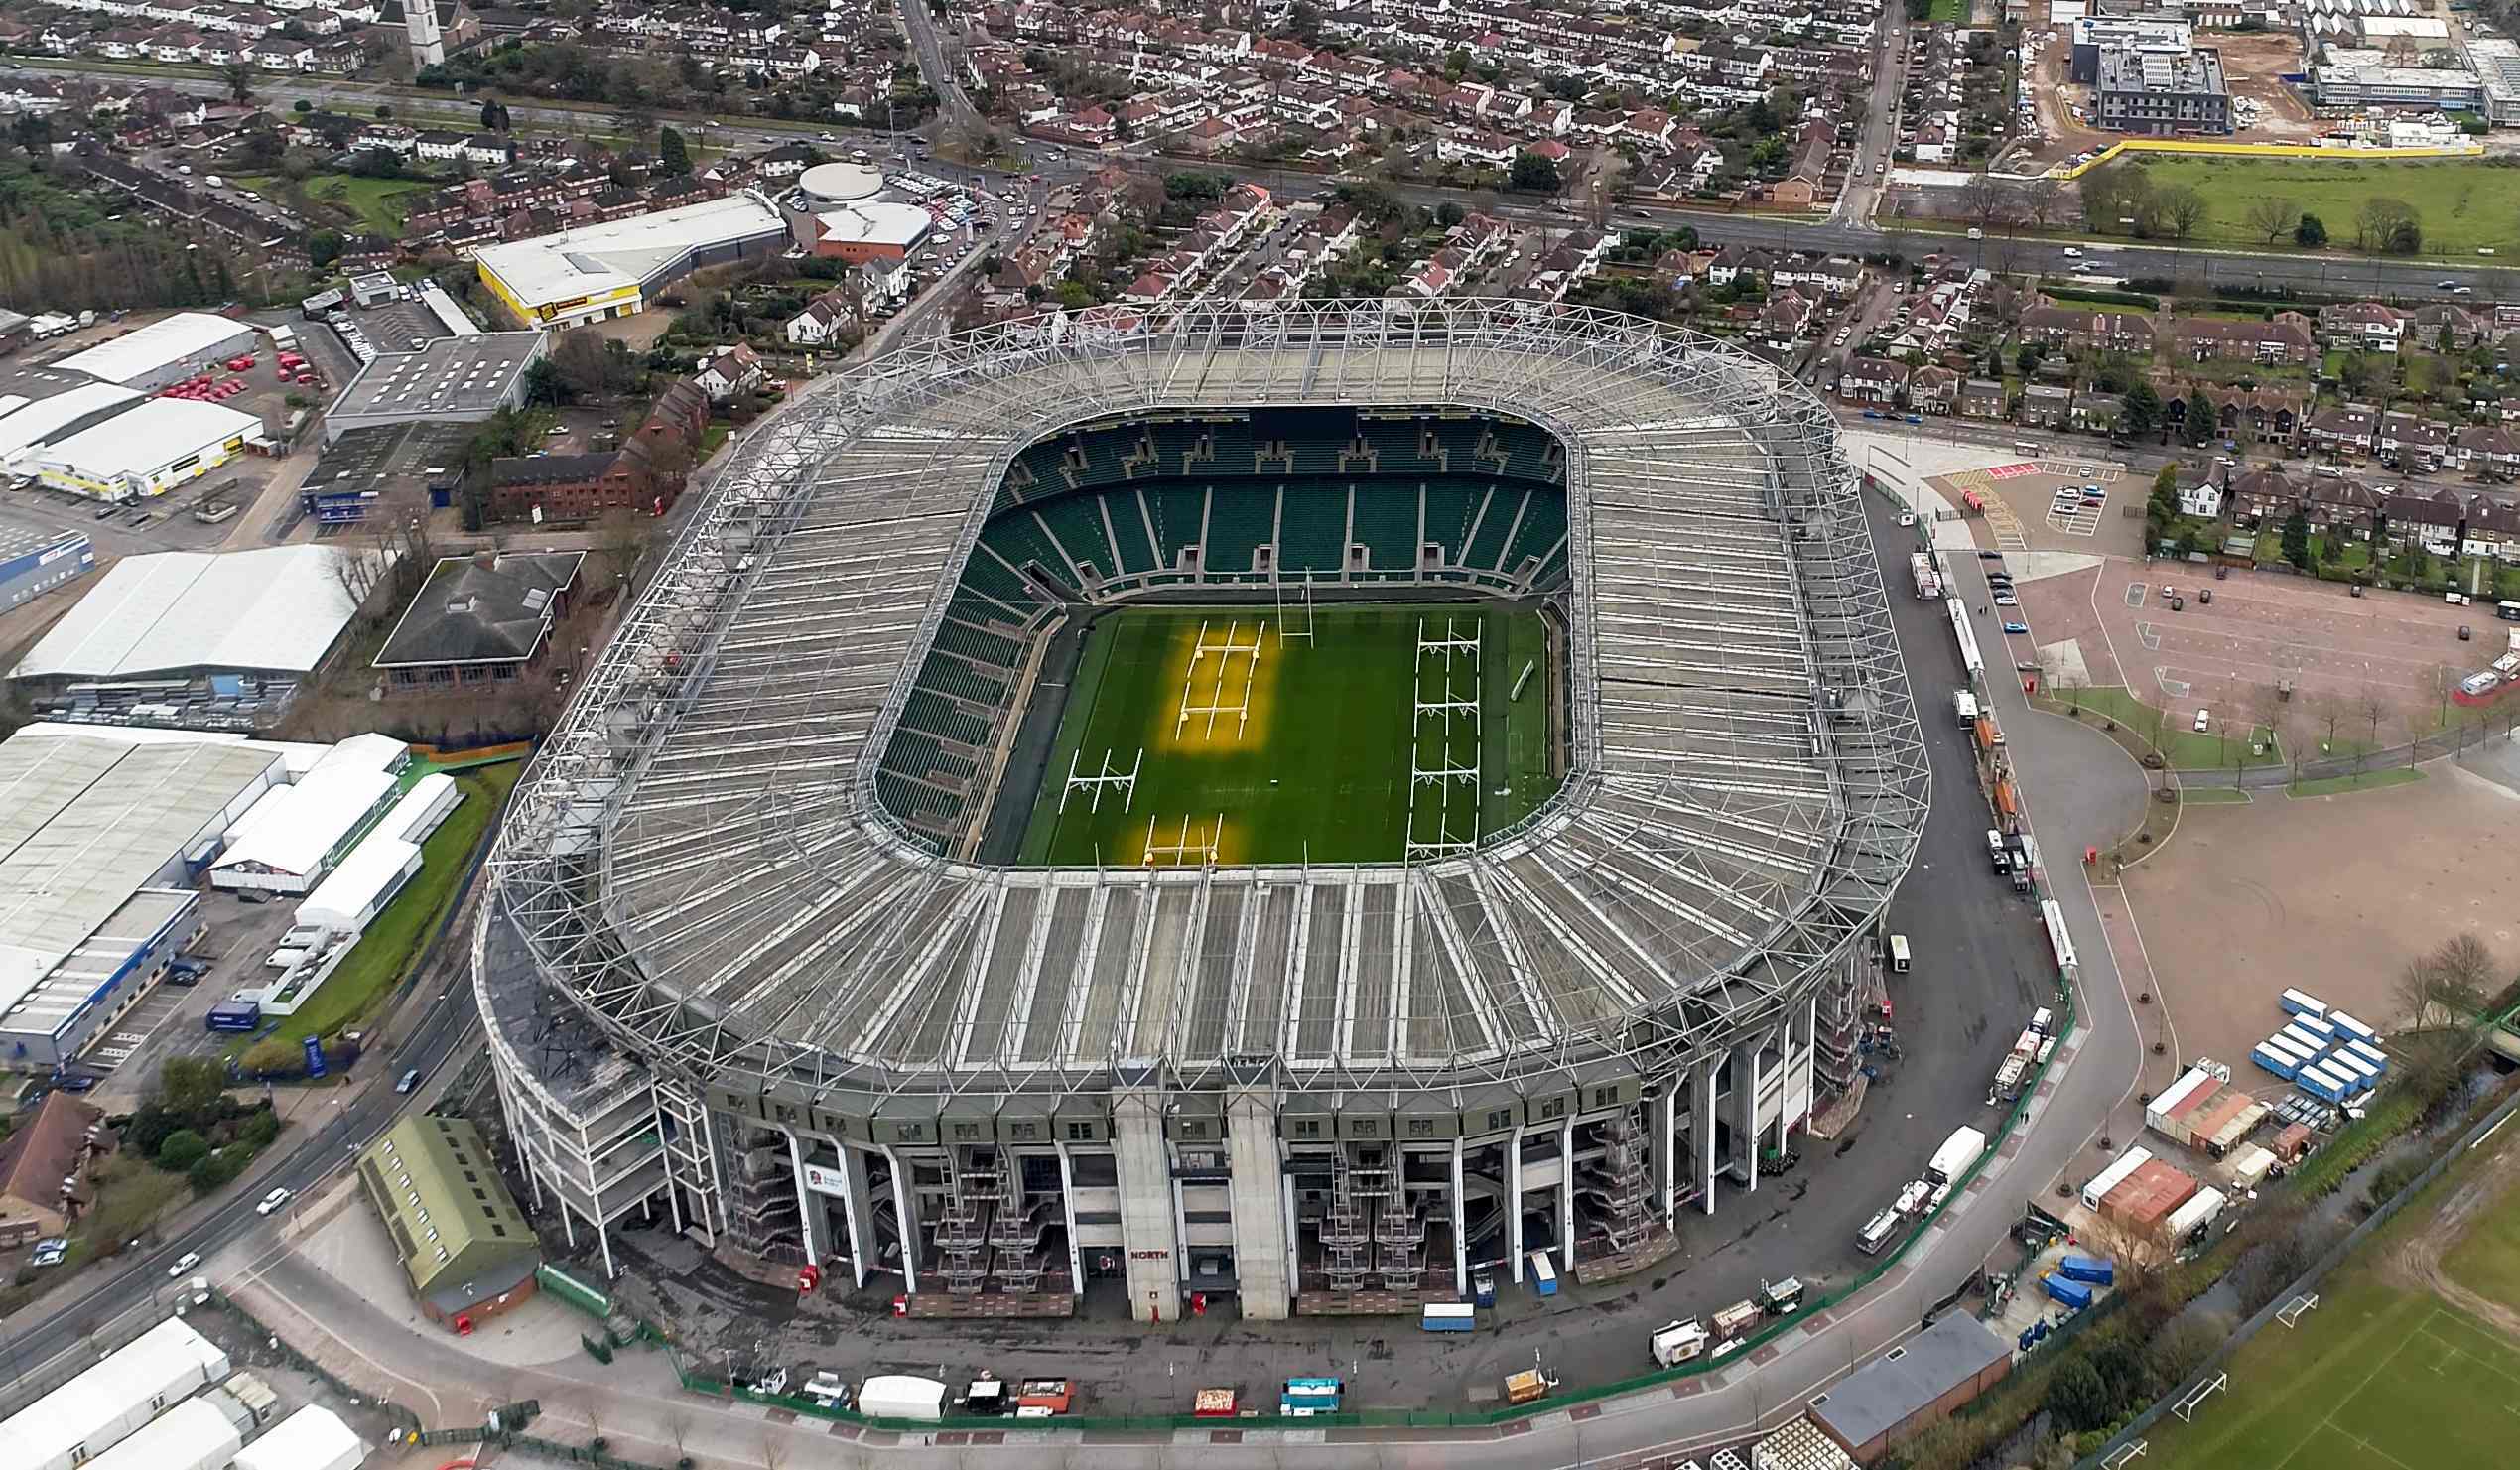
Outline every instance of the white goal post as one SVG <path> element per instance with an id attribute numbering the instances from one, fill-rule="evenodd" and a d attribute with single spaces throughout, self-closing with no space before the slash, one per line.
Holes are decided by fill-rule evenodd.
<path id="1" fill-rule="evenodd" d="M 2227 1388 L 2227 1372 L 2217 1372 L 2193 1391 L 2175 1403 L 2171 1411 L 2184 1423 L 2192 1423 L 2193 1414 L 2206 1398 Z"/>
<path id="2" fill-rule="evenodd" d="M 2302 1316 L 2318 1307 L 2321 1298 L 2315 1293 L 2299 1295 L 2277 1312 L 2277 1319 L 2288 1328 L 2295 1327 Z"/>

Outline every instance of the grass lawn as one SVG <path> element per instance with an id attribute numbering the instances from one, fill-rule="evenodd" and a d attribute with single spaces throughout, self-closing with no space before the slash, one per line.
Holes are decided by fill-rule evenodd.
<path id="1" fill-rule="evenodd" d="M 2186 805 L 2226 805 L 2249 804 L 2253 799 L 2248 791 L 2224 787 L 2203 787 L 2191 788 L 2182 787 L 2181 792 L 2181 804 Z"/>
<path id="2" fill-rule="evenodd" d="M 349 216 L 339 221 L 342 227 L 395 236 L 404 229 L 407 197 L 428 193 L 442 186 L 435 181 L 403 179 L 375 179 L 343 174 L 311 175 L 304 183 L 310 198 L 319 203 L 334 206 Z M 235 176 L 229 183 L 274 199 L 284 183 L 275 176 Z"/>
<path id="3" fill-rule="evenodd" d="M 2489 167 L 2484 160 L 2304 160 L 2201 156 L 2138 155 L 2156 187 L 2183 185 L 2196 189 L 2213 206 L 2195 235 L 2195 243 L 2267 248 L 2264 233 L 2248 224 L 2248 211 L 2254 200 L 2277 196 L 2321 219 L 2335 248 L 2351 247 L 2356 213 L 2366 200 L 2380 196 L 2406 201 L 2420 218 L 2427 252 L 2466 255 L 2483 246 L 2507 254 L 2520 245 L 2520 188 L 2508 171 Z M 2279 240 L 2278 248 L 2290 248 L 2289 235 Z"/>
<path id="4" fill-rule="evenodd" d="M 2271 732 L 2260 730 L 2244 744 L 2236 735 L 2194 733 L 2187 719 L 2161 711 L 2141 701 L 2121 685 L 2060 690 L 2053 692 L 2061 703 L 2079 707 L 2088 714 L 2114 719 L 2149 742 L 2154 742 L 2155 721 L 2160 720 L 2159 747 L 2174 769 L 2211 769 L 2231 766 L 2236 749 L 2242 765 L 2278 764 L 2284 759 Z M 2267 753 L 2253 756 L 2247 746 L 2262 743 Z"/>
<path id="5" fill-rule="evenodd" d="M 2320 1302 L 2294 1329 L 2273 1323 L 2238 1351 L 2228 1365 L 2229 1390 L 2206 1400 L 2188 1426 L 2167 1417 L 2149 1434 L 2150 1451 L 2140 1463 L 2155 1470 L 2220 1470 L 2237 1466 L 2350 1470 L 2509 1464 L 2513 1404 L 2520 1400 L 2520 1347 L 2492 1333 L 2431 1293 L 2403 1287 L 2377 1270 L 2404 1242 L 2435 1227 L 2437 1213 L 2494 1149 L 2516 1146 L 2509 1129 L 2470 1159 L 2456 1164 L 2324 1281 Z M 2464 1283 L 2496 1282 L 2500 1300 L 2520 1283 L 2520 1217 L 2508 1197 L 2468 1215 L 2468 1234 L 2445 1258 L 2446 1269 Z"/>
<path id="6" fill-rule="evenodd" d="M 66 1236 L 68 1242 L 62 1264 L 33 1272 L 25 1286 L 0 1278 L 0 1316 L 11 1315 L 38 1296 L 75 1277 L 83 1269 L 100 1258 L 104 1243 L 128 1240 L 191 1192 L 186 1176 L 159 1169 L 136 1156 L 117 1156 L 100 1165 L 96 1177 L 102 1181 L 86 1212 Z"/>
<path id="7" fill-rule="evenodd" d="M 2422 770 L 2410 767 L 2395 767 L 2352 775 L 2295 782 L 2287 786 L 2287 794 L 2296 797 L 2314 797 L 2384 788 L 2413 783 L 2427 778 Z"/>
<path id="8" fill-rule="evenodd" d="M 1099 622 L 1090 635 L 1020 853 L 1025 863 L 1133 865 L 1147 860 L 1150 840 L 1159 850 L 1189 842 L 1201 851 L 1188 857 L 1158 850 L 1154 862 L 1201 861 L 1211 840 L 1222 863 L 1376 862 L 1399 859 L 1410 828 L 1411 764 L 1480 769 L 1478 782 L 1426 788 L 1418 803 L 1419 839 L 1434 839 L 1439 823 L 1462 842 L 1519 820 L 1554 789 L 1546 745 L 1548 677 L 1533 677 L 1519 701 L 1508 697 L 1524 663 L 1543 656 L 1544 636 L 1536 614 L 1499 604 L 1342 605 L 1315 608 L 1313 640 L 1283 640 L 1271 606 L 1127 609 Z M 1448 738 L 1438 719 L 1420 721 L 1412 738 L 1412 672 L 1424 698 L 1442 693 L 1437 656 L 1416 660 L 1420 617 L 1436 632 L 1445 618 L 1480 641 L 1479 720 L 1460 719 Z M 1109 789 L 1097 813 L 1088 791 L 1068 796 L 1067 772 L 1095 773 L 1108 757 L 1114 769 L 1139 771 L 1132 798 Z M 1230 636 L 1248 650 L 1266 619 L 1258 660 L 1218 653 Z M 1468 698 L 1472 678 L 1466 651 L 1455 664 L 1454 695 Z M 1184 705 L 1225 707 L 1212 724 L 1206 712 L 1180 716 Z"/>
<path id="9" fill-rule="evenodd" d="M 446 910 L 474 851 L 523 769 L 523 761 L 474 768 L 454 777 L 464 798 L 423 846 L 423 869 L 361 935 L 352 950 L 304 1007 L 282 1019 L 274 1038 L 293 1042 L 308 1035 L 332 1034 L 363 1018 L 406 973 Z M 241 1038 L 231 1051 L 241 1053 L 255 1038 Z"/>
<path id="10" fill-rule="evenodd" d="M 1969 23 L 1970 0 L 1933 0 L 1928 20 L 1934 23 L 1956 25 L 1965 25 Z"/>

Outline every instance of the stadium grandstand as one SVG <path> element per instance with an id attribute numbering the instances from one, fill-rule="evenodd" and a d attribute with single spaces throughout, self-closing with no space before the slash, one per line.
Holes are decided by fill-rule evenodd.
<path id="1" fill-rule="evenodd" d="M 503 1110 L 541 1192 L 599 1233 L 637 1209 L 760 1262 L 899 1278 L 914 1312 L 1123 1292 L 1136 1317 L 1171 1319 L 1194 1292 L 1267 1319 L 1380 1293 L 1455 1301 L 1478 1267 L 1615 1277 L 1670 1254 L 1677 1215 L 1759 1187 L 1758 1161 L 1851 1085 L 1879 916 L 1911 863 L 1929 799 L 1922 742 L 1856 485 L 1822 405 L 1767 365 L 1717 342 L 1587 308 L 1472 301 L 1307 303 L 1265 320 L 1204 309 L 1125 332 L 1009 325 L 918 345 L 826 381 L 737 453 L 577 695 L 509 809 L 475 936 L 475 976 Z M 1147 602 L 1282 604 L 1290 587 L 1327 601 L 1460 600 L 1538 606 L 1558 650 L 1553 792 L 1526 814 L 1429 858 L 1324 864 L 1136 863 L 1017 864 L 989 846 L 990 810 L 1044 783 L 1019 736 L 1065 630 Z"/>

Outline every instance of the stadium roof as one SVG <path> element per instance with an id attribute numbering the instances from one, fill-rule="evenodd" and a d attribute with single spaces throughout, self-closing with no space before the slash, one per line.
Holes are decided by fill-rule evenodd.
<path id="1" fill-rule="evenodd" d="M 119 336 L 51 363 L 53 368 L 78 372 L 108 383 L 124 383 L 147 376 L 170 364 L 194 359 L 253 330 L 250 324 L 206 313 L 179 312 Z"/>
<path id="2" fill-rule="evenodd" d="M 89 382 L 49 397 L 18 400 L 20 405 L 0 416 L 0 460 L 79 430 L 143 401 L 144 394 L 114 384 Z"/>
<path id="3" fill-rule="evenodd" d="M 219 821 L 281 758 L 276 747 L 231 741 L 125 741 L 115 734 L 50 735 L 23 732 L 0 744 L 0 1013 L 4 1013 L 101 929 L 184 849 Z"/>
<path id="4" fill-rule="evenodd" d="M 524 306 L 535 307 L 640 284 L 697 250 L 785 232 L 782 216 L 758 197 L 744 192 L 709 201 L 481 248 L 474 257 Z"/>
<path id="5" fill-rule="evenodd" d="M 512 806 L 496 862 L 509 912 L 551 978 L 609 1025 L 705 1079 L 727 1071 L 881 1092 L 1066 1089 L 1160 1068 L 1187 1084 L 1260 1066 L 1297 1091 L 1410 1090 L 1627 1068 L 1640 1051 L 1676 1062 L 1799 1009 L 1883 908 L 1915 853 L 1928 779 L 1855 477 L 1816 399 L 1738 350 L 1614 314 L 1545 305 L 1454 301 L 1406 310 L 1380 303 L 1306 303 L 1257 323 L 1219 308 L 1128 333 L 1000 327 L 890 357 L 820 383 L 770 430 L 748 439 L 579 694 Z M 1403 867 L 1000 869 L 937 856 L 874 797 L 874 771 L 1013 453 L 1047 433 L 1095 418 L 1300 402 L 1508 412 L 1549 428 L 1567 446 L 1571 774 L 1558 796 L 1470 855 Z M 589 857 L 600 856 L 598 907 L 584 908 Z"/>
<path id="6" fill-rule="evenodd" d="M 50 442 L 36 457 L 38 463 L 71 468 L 87 478 L 107 481 L 123 475 L 148 475 L 173 462 L 238 438 L 259 438 L 263 432 L 261 419 L 215 403 L 172 398 L 148 398 L 101 422 Z"/>
<path id="7" fill-rule="evenodd" d="M 356 609 L 334 569 L 340 559 L 361 553 L 313 545 L 218 553 L 169 552 L 126 558 L 116 563 L 28 654 L 12 674 L 17 679 L 61 677 L 106 680 L 177 674 L 199 669 L 305 673 L 317 666 Z"/>

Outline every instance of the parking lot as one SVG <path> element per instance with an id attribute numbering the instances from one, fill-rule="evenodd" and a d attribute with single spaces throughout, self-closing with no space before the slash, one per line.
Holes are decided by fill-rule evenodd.
<path id="1" fill-rule="evenodd" d="M 1999 541 L 2007 550 L 2055 550 L 2134 556 L 2142 553 L 2141 499 L 2128 500 L 2141 488 L 2128 481 L 2124 465 L 2095 457 L 2027 460 L 1935 477 L 1930 482 L 1953 504 L 1972 489 L 1988 502 L 1990 519 L 1997 519 L 1997 507 L 2017 525 L 2021 546 Z M 2124 513 L 2131 504 L 2136 514 Z"/>
<path id="2" fill-rule="evenodd" d="M 91 1047 L 80 1062 L 103 1077 L 95 1092 L 100 1099 L 136 1102 L 161 1063 L 169 1057 L 218 1055 L 236 1038 L 207 1032 L 204 1018 L 210 1006 L 262 973 L 259 966 L 294 919 L 295 901 L 246 904 L 227 893 L 203 889 L 199 912 L 209 931 L 185 953 L 209 962 L 209 969 L 198 983 L 187 986 L 164 980 Z"/>

